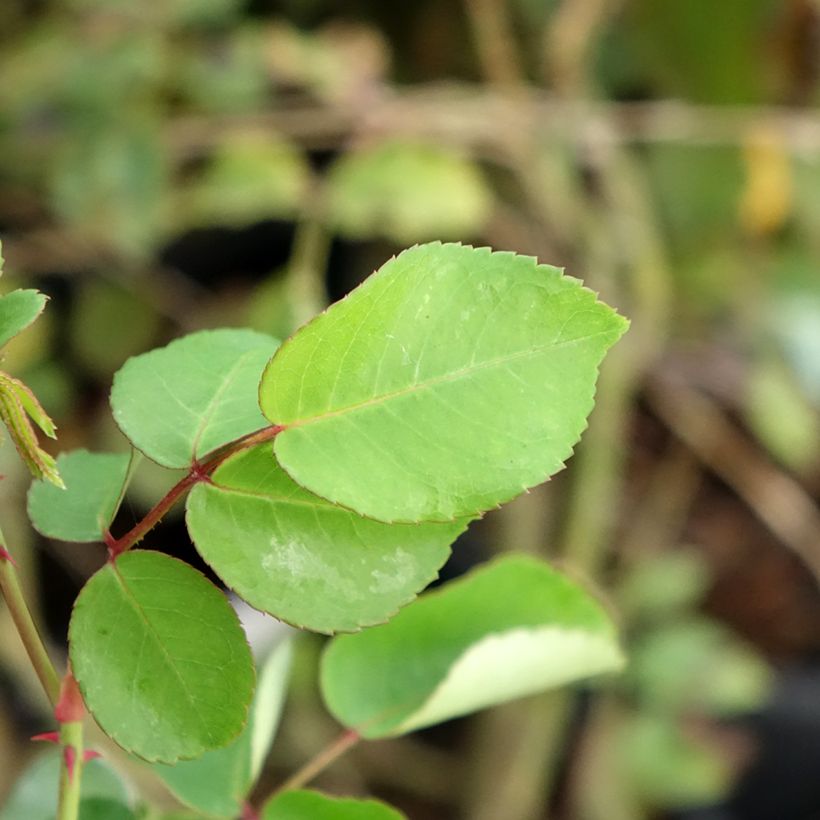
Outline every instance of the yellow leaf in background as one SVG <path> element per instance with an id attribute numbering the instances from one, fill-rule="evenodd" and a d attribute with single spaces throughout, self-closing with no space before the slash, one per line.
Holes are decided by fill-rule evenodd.
<path id="1" fill-rule="evenodd" d="M 743 151 L 745 174 L 745 185 L 739 203 L 739 222 L 747 233 L 754 235 L 768 235 L 778 230 L 790 216 L 793 203 L 793 176 L 789 157 L 781 137 L 776 130 L 768 126 L 762 126 L 753 130 L 746 139 Z"/>

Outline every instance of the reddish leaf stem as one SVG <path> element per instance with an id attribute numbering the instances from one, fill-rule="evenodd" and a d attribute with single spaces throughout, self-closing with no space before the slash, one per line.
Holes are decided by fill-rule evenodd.
<path id="1" fill-rule="evenodd" d="M 138 543 L 193 486 L 202 481 L 208 481 L 216 468 L 232 455 L 256 445 L 273 440 L 285 427 L 278 425 L 272 425 L 241 437 L 215 450 L 203 460 L 193 462 L 187 475 L 174 485 L 158 503 L 129 531 L 117 540 L 106 532 L 105 541 L 111 561 Z"/>
<path id="2" fill-rule="evenodd" d="M 341 734 L 338 738 L 323 749 L 282 784 L 273 794 L 278 794 L 303 787 L 313 780 L 316 776 L 361 740 L 359 733 L 353 729 L 349 729 Z"/>

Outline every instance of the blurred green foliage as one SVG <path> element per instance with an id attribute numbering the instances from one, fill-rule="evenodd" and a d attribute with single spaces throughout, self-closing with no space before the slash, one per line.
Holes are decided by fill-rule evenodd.
<path id="1" fill-rule="evenodd" d="M 728 716 L 762 708 L 772 678 L 767 662 L 794 659 L 819 649 L 804 571 L 749 507 L 711 481 L 711 465 L 699 465 L 697 488 L 660 487 L 659 515 L 647 500 L 674 451 L 675 436 L 642 389 L 663 375 L 710 399 L 750 448 L 752 465 L 774 466 L 810 504 L 820 485 L 820 138 L 817 134 L 818 68 L 814 47 L 820 12 L 811 0 L 628 1 L 610 6 L 569 0 L 406 4 L 203 0 L 6 0 L 0 4 L 0 228 L 6 260 L 5 290 L 35 285 L 54 297 L 44 317 L 4 350 L 3 369 L 25 378 L 58 423 L 61 449 L 111 447 L 119 435 L 103 422 L 111 375 L 129 357 L 198 327 L 246 325 L 284 339 L 301 321 L 405 244 L 447 237 L 534 254 L 583 278 L 632 317 L 635 346 L 615 375 L 626 393 L 613 411 L 604 385 L 598 398 L 615 431 L 600 451 L 625 454 L 588 518 L 604 546 L 604 579 L 631 635 L 631 665 L 622 683 L 601 695 L 613 717 L 578 730 L 595 739 L 600 728 L 610 763 L 598 771 L 577 755 L 578 782 L 595 779 L 597 793 L 609 795 L 613 778 L 629 820 L 656 809 L 718 800 L 736 775 L 714 730 Z M 278 777 L 295 756 L 313 753 L 332 733 L 310 696 L 309 672 L 294 683 L 295 716 L 271 765 Z M 431 817 L 454 816 L 458 787 L 418 773 L 402 786 L 409 805 L 420 800 Z M 144 460 L 124 508 L 144 509 L 177 478 Z M 585 468 L 575 463 L 549 487 L 551 509 L 566 510 Z M 23 478 L 4 456 L 4 524 L 17 513 Z M 559 522 L 526 538 L 567 563 Z M 492 55 L 503 54 L 507 28 L 521 73 L 493 76 Z M 95 559 L 40 545 L 85 577 Z M 385 784 L 383 770 L 364 764 L 341 782 Z M 581 82 L 563 87 L 558 67 L 575 59 Z M 605 801 L 587 820 L 618 820 L 616 801 Z M 16 760 L 24 732 L 16 739 L 2 735 L 0 752 Z M 568 55 L 560 64 L 551 38 L 560 22 Z M 500 17 L 482 30 L 476 9 L 500 8 Z M 10 646 L 0 654 L 3 669 L 20 669 Z M 32 553 L 20 560 L 37 588 Z M 50 586 L 43 597 L 63 600 Z"/>

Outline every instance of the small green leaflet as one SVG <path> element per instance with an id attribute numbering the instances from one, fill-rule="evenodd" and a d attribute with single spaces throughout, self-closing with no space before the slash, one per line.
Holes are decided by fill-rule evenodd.
<path id="1" fill-rule="evenodd" d="M 33 482 L 28 493 L 28 514 L 35 528 L 47 537 L 76 542 L 101 542 L 121 502 L 129 472 L 130 454 L 92 453 L 83 449 L 59 454 L 56 464 L 66 488 L 61 489 L 43 480 Z"/>
<path id="2" fill-rule="evenodd" d="M 291 657 L 291 642 L 285 638 L 270 655 L 263 665 L 248 722 L 239 737 L 226 747 L 208 752 L 196 760 L 181 761 L 173 766 L 154 764 L 154 770 L 182 803 L 205 813 L 208 817 L 235 818 L 241 814 L 242 805 L 260 772 L 277 727 L 284 699 Z"/>
<path id="3" fill-rule="evenodd" d="M 369 799 L 365 800 L 333 797 L 314 791 L 304 790 L 286 792 L 273 798 L 266 803 L 262 811 L 261 820 L 406 820 L 405 816 L 393 808 L 379 801 Z"/>
<path id="4" fill-rule="evenodd" d="M 563 685 L 591 676 L 620 669 L 623 660 L 613 625 L 605 611 L 589 594 L 539 560 L 525 556 L 509 556 L 490 563 L 425 596 L 384 625 L 357 634 L 335 637 L 323 655 L 320 684 L 327 706 L 341 722 L 369 738 L 400 734 L 512 699 Z"/>
<path id="5" fill-rule="evenodd" d="M 505 502 L 559 470 L 583 430 L 592 407 L 597 369 L 606 351 L 626 329 L 627 322 L 570 277 L 531 258 L 452 244 L 433 243 L 411 248 L 388 262 L 351 294 L 301 329 L 279 349 L 262 377 L 259 402 L 268 419 L 287 428 L 275 439 L 274 450 L 280 464 L 298 484 L 327 499 L 380 521 L 443 521 L 476 514 Z"/>
<path id="6" fill-rule="evenodd" d="M 450 523 L 390 525 L 362 517 L 308 492 L 293 482 L 270 455 L 270 445 L 261 445 L 231 457 L 214 472 L 210 482 L 196 485 L 187 499 L 187 526 L 198 551 L 225 583 L 251 605 L 293 625 L 321 632 L 349 631 L 384 621 L 434 579 L 449 554 L 449 546 L 468 524 L 465 519 Z"/>
<path id="7" fill-rule="evenodd" d="M 132 358 L 115 375 L 111 395 L 111 404 L 115 420 L 123 432 L 145 455 L 165 467 L 183 468 L 222 445 L 267 425 L 257 403 L 258 383 L 264 367 L 278 346 L 278 340 L 254 331 L 238 329 L 223 329 L 193 333 L 166 346 Z"/>
<path id="8" fill-rule="evenodd" d="M 159 553 L 135 549 L 108 563 L 89 580 L 75 602 L 69 629 L 70 662 L 87 707 L 104 731 L 125 749 L 150 761 L 174 762 L 225 746 L 239 735 L 246 721 L 254 685 L 254 667 L 247 642 L 237 617 L 223 594 L 191 566 Z"/>
<path id="9" fill-rule="evenodd" d="M 0 297 L 0 348 L 6 345 L 9 341 L 32 323 L 44 309 L 47 299 L 45 295 L 35 290 L 27 289 L 18 289 Z"/>

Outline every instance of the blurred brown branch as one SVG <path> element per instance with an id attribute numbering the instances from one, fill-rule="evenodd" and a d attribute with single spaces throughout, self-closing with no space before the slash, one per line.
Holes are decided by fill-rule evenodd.
<path id="1" fill-rule="evenodd" d="M 222 117 L 183 116 L 170 124 L 167 138 L 174 154 L 184 155 L 204 153 L 228 132 L 253 128 L 271 129 L 312 147 L 335 147 L 363 135 L 387 133 L 431 137 L 483 152 L 508 143 L 511 133 L 533 126 L 544 135 L 568 138 L 582 137 L 588 143 L 621 144 L 648 142 L 681 142 L 702 145 L 741 144 L 752 130 L 766 125 L 775 127 L 787 149 L 799 153 L 816 151 L 820 146 L 820 119 L 814 111 L 778 106 L 715 106 L 690 104 L 672 100 L 625 103 L 567 99 L 529 88 L 509 92 L 478 86 L 445 84 L 386 91 L 363 107 L 297 103 L 252 116 Z"/>

